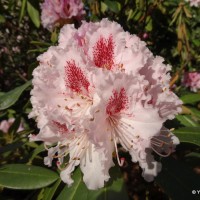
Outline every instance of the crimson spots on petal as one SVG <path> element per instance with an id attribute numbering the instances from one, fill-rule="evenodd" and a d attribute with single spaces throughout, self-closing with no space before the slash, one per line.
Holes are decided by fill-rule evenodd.
<path id="1" fill-rule="evenodd" d="M 101 36 L 99 40 L 97 42 L 93 48 L 93 57 L 95 65 L 100 68 L 105 68 L 109 70 L 113 67 L 114 63 L 114 44 L 112 35 L 110 35 L 108 39 L 106 39 Z"/>
<path id="2" fill-rule="evenodd" d="M 70 61 L 67 61 L 67 65 L 65 67 L 65 77 L 66 87 L 68 87 L 73 91 L 80 93 L 84 93 L 86 90 L 88 93 L 88 89 L 90 84 L 83 72 L 76 64 L 74 60 Z"/>
<path id="3" fill-rule="evenodd" d="M 152 97 L 147 103 L 149 104 L 153 104 L 154 102 Z"/>
<path id="4" fill-rule="evenodd" d="M 57 131 L 61 133 L 61 134 L 69 132 L 68 131 L 68 129 L 65 124 L 62 124 L 58 122 L 53 120 L 52 122 L 54 126 L 59 130 Z"/>
<path id="5" fill-rule="evenodd" d="M 122 111 L 123 110 L 127 109 L 128 105 L 128 98 L 126 94 L 126 92 L 124 88 L 121 88 L 120 92 L 118 92 L 115 90 L 114 89 L 113 94 L 110 98 L 108 104 L 106 108 L 106 113 L 109 115 L 113 115 L 118 113 Z"/>

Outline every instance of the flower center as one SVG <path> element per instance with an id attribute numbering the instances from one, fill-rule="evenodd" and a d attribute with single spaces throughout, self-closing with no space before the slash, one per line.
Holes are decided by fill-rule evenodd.
<path id="1" fill-rule="evenodd" d="M 52 122 L 54 126 L 58 129 L 58 132 L 62 134 L 67 133 L 69 132 L 67 126 L 64 124 L 59 123 L 59 122 L 53 120 Z"/>
<path id="2" fill-rule="evenodd" d="M 111 69 L 114 64 L 114 44 L 112 35 L 110 35 L 108 39 L 106 39 L 101 36 L 99 40 L 97 42 L 93 48 L 93 57 L 95 65 L 100 68 L 105 68 L 109 70 L 111 70 Z"/>
<path id="3" fill-rule="evenodd" d="M 74 60 L 70 60 L 72 61 L 67 61 L 67 65 L 65 67 L 65 79 L 66 87 L 68 87 L 73 91 L 77 92 L 78 93 L 88 93 L 89 88 L 90 84 L 80 67 L 77 67 L 77 66 Z"/>
<path id="4" fill-rule="evenodd" d="M 119 93 L 115 89 L 113 92 L 113 96 L 111 96 L 108 103 L 106 108 L 106 112 L 109 116 L 114 115 L 121 112 L 122 110 L 127 109 L 128 105 L 128 98 L 126 94 L 126 92 L 124 88 L 121 88 Z"/>

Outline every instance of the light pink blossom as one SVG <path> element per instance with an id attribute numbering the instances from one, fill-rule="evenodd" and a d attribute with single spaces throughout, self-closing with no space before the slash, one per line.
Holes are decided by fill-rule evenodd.
<path id="1" fill-rule="evenodd" d="M 74 18 L 80 20 L 86 12 L 83 10 L 83 6 L 84 6 L 81 0 L 45 0 L 41 5 L 42 12 L 41 17 L 42 23 L 44 28 L 51 30 L 55 27 L 56 23 L 61 24 L 61 25 L 66 22 L 67 23 L 68 22 L 69 23 L 72 18 Z"/>
<path id="2" fill-rule="evenodd" d="M 200 89 L 200 73 L 198 72 L 186 72 L 184 75 L 182 82 L 182 83 L 185 87 L 189 87 L 191 91 L 196 92 Z"/>
<path id="3" fill-rule="evenodd" d="M 36 141 L 43 141 L 48 151 L 48 155 L 45 159 L 45 164 L 51 166 L 53 158 L 57 157 L 57 164 L 61 171 L 61 179 L 70 186 L 73 182 L 70 175 L 78 164 L 83 172 L 83 179 L 89 189 L 95 189 L 103 187 L 105 182 L 109 179 L 109 169 L 114 165 L 112 155 L 115 150 L 119 165 L 123 166 L 124 160 L 118 154 L 118 144 L 130 153 L 133 162 L 138 162 L 143 170 L 143 176 L 148 181 L 152 181 L 161 168 L 160 163 L 156 162 L 151 154 L 153 150 L 163 156 L 169 155 L 178 143 L 178 139 L 167 129 L 162 126 L 167 119 L 173 119 L 181 110 L 182 103 L 176 95 L 169 90 L 170 72 L 171 67 L 163 63 L 164 59 L 159 56 L 155 57 L 141 40 L 135 35 L 131 35 L 123 30 L 119 24 L 104 19 L 96 23 L 84 22 L 79 29 L 75 29 L 73 25 L 66 25 L 61 29 L 58 46 L 50 47 L 48 51 L 38 57 L 39 65 L 33 72 L 33 87 L 31 101 L 34 108 L 28 117 L 35 117 L 40 131 L 38 135 L 31 135 L 30 139 Z M 68 162 L 65 160 L 69 154 Z"/>
<path id="4" fill-rule="evenodd" d="M 0 130 L 4 132 L 5 133 L 7 133 L 12 124 L 14 123 L 15 119 L 13 118 L 9 118 L 8 120 L 4 120 L 0 122 Z M 23 125 L 22 124 L 21 122 L 17 131 L 18 132 L 25 130 L 24 129 Z"/>
<path id="5" fill-rule="evenodd" d="M 190 3 L 190 6 L 199 7 L 200 5 L 200 0 L 185 0 Z"/>

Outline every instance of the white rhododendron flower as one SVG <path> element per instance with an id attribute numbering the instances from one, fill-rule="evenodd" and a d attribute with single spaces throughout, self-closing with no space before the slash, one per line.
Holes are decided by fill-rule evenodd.
<path id="1" fill-rule="evenodd" d="M 185 72 L 182 80 L 182 85 L 186 87 L 189 87 L 191 91 L 196 92 L 200 89 L 200 72 L 195 72 L 195 71 L 193 72 Z"/>
<path id="2" fill-rule="evenodd" d="M 5 132 L 3 133 L 8 133 L 10 127 L 11 127 L 15 120 L 15 118 L 9 118 L 8 120 L 4 120 L 0 121 L 0 131 Z M 24 130 L 23 124 L 21 122 L 16 132 L 19 132 Z"/>
<path id="3" fill-rule="evenodd" d="M 200 5 L 200 0 L 187 0 L 185 1 L 189 2 L 190 6 L 199 7 Z"/>
<path id="4" fill-rule="evenodd" d="M 161 169 L 161 164 L 154 160 L 152 153 L 153 151 L 162 156 L 168 156 L 175 148 L 179 141 L 163 124 L 167 119 L 173 119 L 176 114 L 180 112 L 182 103 L 176 95 L 169 90 L 170 66 L 163 64 L 164 59 L 160 57 L 155 57 L 138 37 L 125 32 L 119 24 L 103 19 L 100 23 L 90 23 L 84 22 L 79 29 L 75 29 L 73 25 L 66 25 L 61 29 L 58 46 L 49 48 L 47 52 L 38 57 L 39 65 L 33 72 L 33 87 L 31 101 L 34 108 L 28 117 L 35 117 L 40 131 L 38 135 L 30 135 L 30 139 L 34 141 L 43 141 L 48 151 L 48 155 L 45 159 L 45 164 L 51 166 L 53 159 L 57 160 L 57 164 L 61 171 L 61 179 L 70 186 L 73 182 L 71 174 L 79 164 L 83 174 L 83 179 L 89 189 L 97 189 L 103 187 L 105 182 L 109 180 L 109 169 L 114 165 L 112 152 L 116 152 L 118 164 L 122 166 L 125 158 L 120 158 L 118 151 L 119 144 L 131 155 L 133 162 L 138 162 L 143 170 L 143 176 L 147 181 L 151 181 Z"/>

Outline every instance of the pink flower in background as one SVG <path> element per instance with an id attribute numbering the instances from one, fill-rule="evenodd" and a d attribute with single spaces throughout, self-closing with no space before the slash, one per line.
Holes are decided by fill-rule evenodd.
<path id="1" fill-rule="evenodd" d="M 200 0 L 185 0 L 190 3 L 190 6 L 199 7 L 200 5 Z"/>
<path id="2" fill-rule="evenodd" d="M 0 129 L 2 132 L 7 133 L 11 125 L 14 123 L 15 119 L 13 118 L 9 118 L 8 120 L 4 120 L 0 122 Z M 21 122 L 20 125 L 17 131 L 18 132 L 19 132 L 24 130 L 24 128 Z"/>
<path id="3" fill-rule="evenodd" d="M 52 30 L 56 24 L 56 23 L 64 24 L 62 23 L 66 21 L 71 22 L 69 21 L 73 18 L 80 20 L 82 20 L 81 19 L 85 13 L 84 9 L 83 11 L 83 6 L 84 6 L 81 0 L 45 0 L 41 5 L 42 12 L 41 17 L 42 23 L 44 28 L 47 28 L 48 30 Z"/>
<path id="4" fill-rule="evenodd" d="M 200 89 L 200 73 L 198 72 L 186 72 L 184 75 L 182 82 L 182 83 L 185 87 L 189 87 L 191 91 L 196 92 Z"/>
<path id="5" fill-rule="evenodd" d="M 73 25 L 66 25 L 61 29 L 58 46 L 50 47 L 48 51 L 38 57 L 39 65 L 33 72 L 33 87 L 31 101 L 34 108 L 28 117 L 35 117 L 40 131 L 38 135 L 30 135 L 30 139 L 34 141 L 43 141 L 48 151 L 48 155 L 45 159 L 45 164 L 51 166 L 53 158 L 57 158 L 57 165 L 61 170 L 61 179 L 70 186 L 73 182 L 70 175 L 78 164 L 83 172 L 83 179 L 89 189 L 95 189 L 103 187 L 105 182 L 109 180 L 109 170 L 113 165 L 113 152 L 116 152 L 118 164 L 122 166 L 125 160 L 118 155 L 118 147 L 119 143 L 131 156 L 133 162 L 138 162 L 143 170 L 143 176 L 147 181 L 151 181 L 161 169 L 161 164 L 153 159 L 152 150 L 162 156 L 166 156 L 173 152 L 178 140 L 163 124 L 168 119 L 173 119 L 181 110 L 182 103 L 176 95 L 169 90 L 170 66 L 163 64 L 164 59 L 158 56 L 154 57 L 146 45 L 135 35 L 131 35 L 123 30 L 119 24 L 105 19 L 96 23 L 84 22 L 79 29 L 75 29 Z"/>

